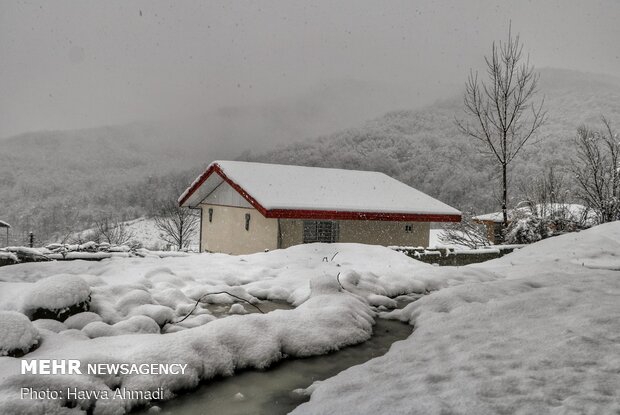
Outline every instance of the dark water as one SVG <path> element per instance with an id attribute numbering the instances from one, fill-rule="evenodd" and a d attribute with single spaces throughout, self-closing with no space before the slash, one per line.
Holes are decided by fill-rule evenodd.
<path id="1" fill-rule="evenodd" d="M 412 333 L 412 327 L 397 321 L 377 319 L 372 338 L 364 343 L 326 355 L 300 359 L 287 359 L 264 371 L 248 370 L 227 378 L 222 378 L 205 383 L 197 389 L 170 401 L 160 404 L 162 414 L 179 415 L 200 415 L 204 414 L 233 415 L 266 414 L 270 415 L 287 414 L 310 397 L 293 393 L 293 389 L 309 387 L 315 380 L 324 380 L 337 374 L 345 369 L 386 353 L 393 342 L 407 338 Z"/>

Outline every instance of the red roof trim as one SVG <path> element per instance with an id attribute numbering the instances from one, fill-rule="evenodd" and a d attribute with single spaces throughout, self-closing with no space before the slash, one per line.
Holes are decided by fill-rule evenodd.
<path id="1" fill-rule="evenodd" d="M 256 209 L 267 218 L 294 219 L 350 220 L 396 221 L 411 222 L 461 222 L 461 215 L 455 214 L 414 214 L 398 213 L 376 212 L 353 212 L 347 211 L 325 210 L 283 209 L 277 209 L 267 210 L 246 191 L 226 175 L 218 164 L 214 163 L 205 171 L 190 189 L 183 199 L 178 204 L 182 206 L 203 183 L 215 172 L 241 195 Z"/>
<path id="2" fill-rule="evenodd" d="M 397 213 L 375 212 L 360 212 L 340 211 L 318 210 L 275 209 L 274 209 L 267 211 L 266 217 L 271 218 L 306 219 L 341 220 L 361 220 L 384 221 L 421 222 L 461 222 L 461 215 L 435 214 L 413 214 Z"/>

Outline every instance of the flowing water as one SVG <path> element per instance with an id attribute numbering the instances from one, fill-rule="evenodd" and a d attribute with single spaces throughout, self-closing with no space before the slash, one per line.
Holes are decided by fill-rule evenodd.
<path id="1" fill-rule="evenodd" d="M 198 388 L 167 402 L 160 404 L 162 414 L 177 415 L 195 415 L 212 414 L 223 415 L 286 414 L 302 403 L 308 400 L 308 396 L 293 393 L 294 389 L 308 387 L 315 381 L 329 378 L 350 367 L 385 354 L 394 342 L 408 337 L 412 331 L 412 326 L 396 321 L 377 319 L 372 338 L 361 344 L 345 348 L 339 351 L 326 355 L 297 359 L 286 359 L 263 371 L 247 370 L 239 372 L 231 377 L 215 379 L 204 383 Z"/>

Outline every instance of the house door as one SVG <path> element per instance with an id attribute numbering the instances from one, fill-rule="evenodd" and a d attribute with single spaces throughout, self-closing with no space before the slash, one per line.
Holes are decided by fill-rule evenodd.
<path id="1" fill-rule="evenodd" d="M 336 221 L 304 221 L 303 226 L 303 243 L 311 243 L 316 242 L 329 243 L 338 242 L 339 238 L 339 223 Z"/>

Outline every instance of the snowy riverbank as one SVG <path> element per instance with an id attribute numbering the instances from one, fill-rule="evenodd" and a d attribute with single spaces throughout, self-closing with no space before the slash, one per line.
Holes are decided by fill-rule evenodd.
<path id="1" fill-rule="evenodd" d="M 606 414 L 620 412 L 620 242 L 620 221 L 578 233 L 545 240 L 500 259 L 469 267 L 495 274 L 499 280 L 449 287 L 430 295 L 389 316 L 415 324 L 416 330 L 407 340 L 396 343 L 386 355 L 350 369 L 318 385 L 309 402 L 298 407 L 292 414 L 458 413 L 493 414 L 501 413 L 520 414 Z"/>
<path id="2" fill-rule="evenodd" d="M 295 414 L 400 413 L 584 413 L 606 413 L 618 410 L 620 372 L 620 223 L 612 223 L 578 233 L 546 240 L 492 262 L 464 267 L 433 267 L 386 248 L 351 244 L 316 244 L 245 256 L 203 254 L 182 258 L 122 258 L 93 262 L 80 261 L 21 264 L 0 269 L 0 309 L 31 315 L 43 308 L 68 311 L 70 305 L 88 302 L 90 309 L 60 322 L 44 319 L 33 322 L 37 332 L 23 330 L 34 349 L 22 358 L 0 357 L 0 408 L 5 412 L 45 413 L 59 409 L 71 413 L 90 408 L 96 414 L 123 413 L 146 399 L 74 399 L 42 400 L 20 399 L 21 387 L 36 389 L 77 387 L 86 390 L 163 390 L 167 399 L 217 375 L 229 375 L 242 368 L 263 368 L 287 355 L 293 357 L 320 354 L 369 339 L 376 314 L 413 323 L 416 331 L 406 340 L 398 343 L 384 356 L 352 368 L 312 388 L 312 399 L 295 410 Z M 86 363 L 157 363 L 188 364 L 184 375 L 98 374 L 66 375 L 20 375 L 20 360 L 43 359 L 78 359 Z M 265 300 L 283 300 L 297 306 L 294 310 L 278 310 L 265 314 L 232 315 L 219 319 L 203 304 L 182 323 L 178 323 L 201 297 L 203 303 L 219 303 L 229 314 L 242 313 Z M 389 312 L 395 305 L 394 296 L 411 293 L 432 293 L 400 311 Z M 204 297 L 206 293 L 227 291 L 245 300 L 231 306 L 236 299 L 223 293 Z"/>
<path id="3" fill-rule="evenodd" d="M 85 363 L 137 363 L 156 362 L 188 364 L 186 374 L 149 376 L 137 374 L 101 375 L 20 375 L 20 358 L 0 357 L 0 406 L 11 412 L 30 409 L 37 413 L 65 406 L 76 406 L 83 409 L 94 408 L 95 413 L 121 413 L 144 401 L 139 399 L 99 400 L 93 398 L 44 400 L 20 399 L 21 388 L 64 390 L 69 387 L 112 392 L 117 389 L 152 390 L 163 388 L 165 397 L 170 398 L 177 391 L 195 387 L 199 381 L 218 375 L 230 375 L 236 370 L 248 367 L 263 368 L 285 356 L 304 356 L 320 354 L 369 339 L 376 310 L 394 307 L 395 301 L 391 297 L 412 292 L 423 293 L 449 284 L 449 276 L 432 266 L 420 263 L 386 248 L 351 244 L 314 244 L 266 253 L 243 256 L 208 254 L 179 258 L 120 258 L 94 262 L 85 261 L 33 263 L 5 267 L 0 270 L 0 309 L 23 313 L 31 318 L 42 309 L 65 313 L 77 304 L 81 307 L 88 301 L 90 311 L 63 318 L 64 323 L 48 319 L 37 319 L 33 325 L 40 335 L 35 348 L 22 359 L 78 359 Z M 177 324 L 205 294 L 226 291 L 259 307 L 261 300 L 284 300 L 299 307 L 292 310 L 277 310 L 264 315 L 255 314 L 231 316 L 217 320 L 206 307 L 199 307 L 189 318 Z M 203 302 L 229 305 L 236 299 L 223 293 L 204 297 Z M 231 314 L 251 308 L 245 301 L 229 308 Z"/>

